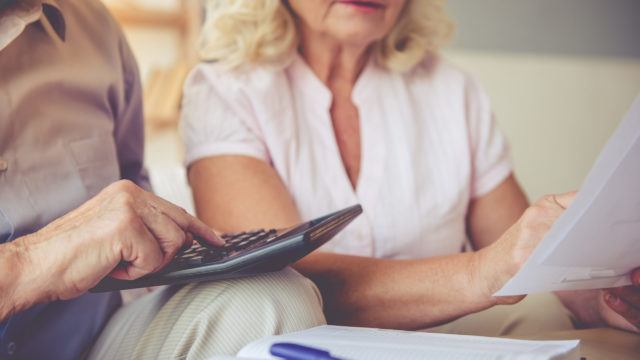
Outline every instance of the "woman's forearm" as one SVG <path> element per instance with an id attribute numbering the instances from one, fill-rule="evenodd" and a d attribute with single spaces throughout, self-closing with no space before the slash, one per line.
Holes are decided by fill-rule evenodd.
<path id="1" fill-rule="evenodd" d="M 316 253 L 297 263 L 296 268 L 305 275 L 311 278 L 320 287 L 325 303 L 325 312 L 329 322 L 349 325 L 404 329 L 422 329 L 437 325 L 495 305 L 495 300 L 487 290 L 482 278 L 482 253 L 477 252 L 417 260 L 388 260 L 323 253 Z"/>

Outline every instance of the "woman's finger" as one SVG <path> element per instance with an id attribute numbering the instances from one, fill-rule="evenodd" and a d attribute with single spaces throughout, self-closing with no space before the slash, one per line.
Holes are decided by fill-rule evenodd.
<path id="1" fill-rule="evenodd" d="M 640 329 L 640 309 L 637 308 L 612 292 L 613 291 L 604 291 L 604 299 L 606 303 L 610 308 L 623 317 L 630 323 L 636 327 Z"/>
<path id="2" fill-rule="evenodd" d="M 624 287 L 609 289 L 610 293 L 620 298 L 635 308 L 640 309 L 640 289 L 634 286 L 626 286 Z"/>
<path id="3" fill-rule="evenodd" d="M 573 191 L 571 192 L 565 193 L 563 194 L 553 195 L 554 202 L 560 207 L 564 210 L 565 209 L 566 209 L 571 205 L 577 194 L 577 192 Z"/>

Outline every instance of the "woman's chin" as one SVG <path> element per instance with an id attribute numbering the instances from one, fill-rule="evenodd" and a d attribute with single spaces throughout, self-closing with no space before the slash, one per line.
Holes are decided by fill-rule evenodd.
<path id="1" fill-rule="evenodd" d="M 384 37 L 384 33 L 381 33 L 379 26 L 353 26 L 356 24 L 351 24 L 346 27 L 342 27 L 332 32 L 331 36 L 342 44 L 360 46 L 366 46 Z"/>

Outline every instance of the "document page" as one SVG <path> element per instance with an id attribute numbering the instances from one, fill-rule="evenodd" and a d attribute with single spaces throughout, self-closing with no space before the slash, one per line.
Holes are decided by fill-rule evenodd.
<path id="1" fill-rule="evenodd" d="M 353 360 L 365 359 L 370 360 L 421 360 L 425 359 L 442 360 L 459 360 L 476 359 L 483 360 L 512 359 L 578 359 L 578 341 L 530 341 L 495 338 L 415 332 L 334 326 L 321 326 L 304 331 L 261 339 L 246 346 L 238 355 L 241 358 L 273 359 L 269 354 L 271 344 L 285 342 L 308 346 L 329 351 L 335 357 Z"/>
<path id="2" fill-rule="evenodd" d="M 558 220 L 519 272 L 495 295 L 503 296 L 562 290 L 594 289 L 629 285 L 629 272 L 640 265 L 640 96 L 634 104 L 599 156 L 573 203 Z"/>

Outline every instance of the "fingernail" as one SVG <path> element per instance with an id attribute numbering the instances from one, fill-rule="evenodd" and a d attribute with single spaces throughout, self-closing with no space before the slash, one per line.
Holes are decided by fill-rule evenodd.
<path id="1" fill-rule="evenodd" d="M 221 239 L 215 234 L 216 233 L 212 231 L 208 234 L 208 238 L 209 242 L 216 243 L 222 242 L 221 241 Z"/>
<path id="2" fill-rule="evenodd" d="M 212 243 L 215 243 L 221 245 L 223 245 L 227 242 L 221 237 L 214 233 L 213 238 L 211 240 Z"/>

